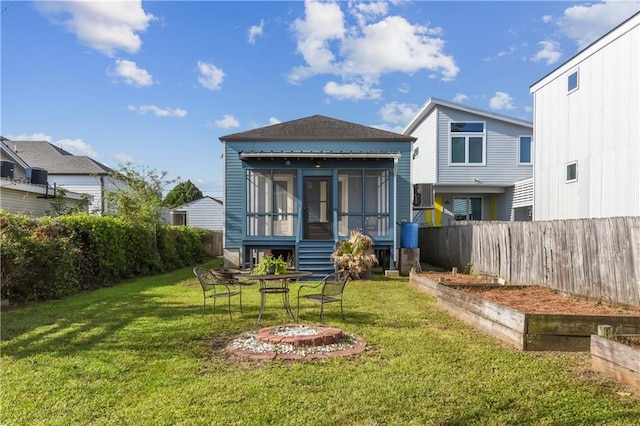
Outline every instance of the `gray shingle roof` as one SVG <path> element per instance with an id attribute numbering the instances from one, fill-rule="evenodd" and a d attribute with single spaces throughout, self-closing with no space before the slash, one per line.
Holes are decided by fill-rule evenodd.
<path id="1" fill-rule="evenodd" d="M 107 166 L 92 159 L 86 156 L 76 156 L 46 141 L 12 141 L 6 140 L 5 144 L 22 158 L 29 166 L 43 168 L 51 175 L 89 175 L 93 174 L 100 175 L 104 175 L 109 173 L 113 170 Z"/>
<path id="2" fill-rule="evenodd" d="M 394 141 L 401 142 L 414 141 L 415 138 L 408 136 L 374 128 L 336 119 L 320 115 L 316 115 L 299 119 L 225 136 L 219 138 L 222 142 L 231 141 L 386 141 Z"/>

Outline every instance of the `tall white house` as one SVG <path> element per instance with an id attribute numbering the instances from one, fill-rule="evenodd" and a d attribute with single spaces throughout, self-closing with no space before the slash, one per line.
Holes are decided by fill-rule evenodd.
<path id="1" fill-rule="evenodd" d="M 530 87 L 534 100 L 534 220 L 593 218 L 640 215 L 640 12 L 636 14 L 581 51 Z"/>

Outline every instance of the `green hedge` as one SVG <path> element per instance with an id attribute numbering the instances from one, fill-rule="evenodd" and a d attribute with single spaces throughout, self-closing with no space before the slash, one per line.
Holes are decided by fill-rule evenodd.
<path id="1" fill-rule="evenodd" d="M 205 258 L 204 239 L 210 231 L 196 229 L 180 226 L 159 226 L 154 229 L 131 224 L 116 216 L 94 216 L 86 214 L 75 214 L 53 218 L 45 217 L 35 219 L 22 215 L 0 211 L 1 295 L 3 299 L 7 298 L 13 303 L 59 298 L 85 290 L 89 290 L 111 285 L 125 279 L 169 271 L 203 262 Z"/>

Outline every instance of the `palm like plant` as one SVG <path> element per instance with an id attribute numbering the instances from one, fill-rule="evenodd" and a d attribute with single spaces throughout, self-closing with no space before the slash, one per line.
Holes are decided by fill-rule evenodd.
<path id="1" fill-rule="evenodd" d="M 373 240 L 368 236 L 357 230 L 352 230 L 350 236 L 350 238 L 339 242 L 337 249 L 330 257 L 339 269 L 348 270 L 354 279 L 360 278 L 362 274 L 369 270 L 379 263 L 373 249 Z"/>

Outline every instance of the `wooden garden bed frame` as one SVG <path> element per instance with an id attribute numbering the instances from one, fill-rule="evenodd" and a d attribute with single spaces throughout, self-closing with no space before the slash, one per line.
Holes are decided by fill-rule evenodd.
<path id="1" fill-rule="evenodd" d="M 592 335 L 590 342 L 591 360 L 593 369 L 606 374 L 623 383 L 628 384 L 640 389 L 640 349 L 635 348 L 597 335 Z"/>
<path id="2" fill-rule="evenodd" d="M 524 351 L 590 351 L 591 335 L 596 334 L 600 324 L 610 324 L 622 333 L 640 333 L 640 317 L 628 316 L 603 316 L 581 315 L 545 314 L 526 313 L 460 290 L 465 284 L 442 284 L 413 272 L 410 276 L 410 285 L 417 290 L 424 291 L 436 297 L 438 305 L 448 311 L 451 315 L 500 340 Z M 505 287 L 488 284 L 484 288 Z M 479 284 L 468 284 L 469 287 L 479 288 Z"/>

